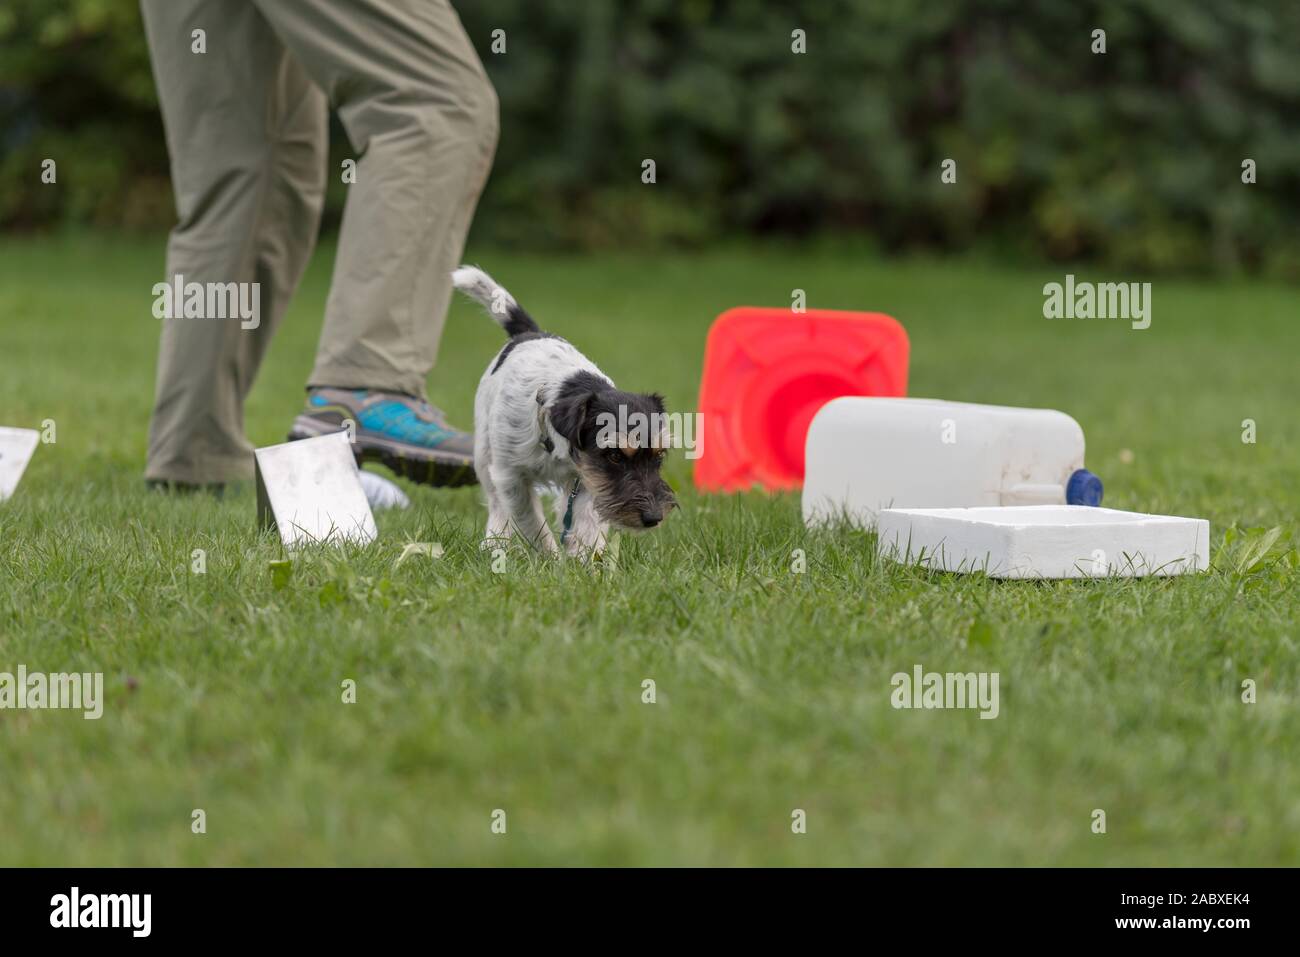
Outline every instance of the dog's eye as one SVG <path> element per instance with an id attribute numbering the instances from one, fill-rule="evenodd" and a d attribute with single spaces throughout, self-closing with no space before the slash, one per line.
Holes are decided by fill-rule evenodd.
<path id="1" fill-rule="evenodd" d="M 607 450 L 606 456 L 609 461 L 615 464 L 621 463 L 624 459 L 624 455 L 618 448 Z"/>

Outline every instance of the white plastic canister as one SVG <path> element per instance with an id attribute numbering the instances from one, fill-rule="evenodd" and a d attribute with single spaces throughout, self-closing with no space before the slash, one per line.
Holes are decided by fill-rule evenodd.
<path id="1" fill-rule="evenodd" d="M 807 434 L 803 508 L 804 521 L 810 525 L 843 516 L 862 525 L 872 524 L 881 507 L 960 507 L 1055 504 L 1099 505 L 1103 494 L 1100 480 L 1084 468 L 1084 434 L 1076 420 L 1059 411 L 983 405 L 916 398 L 841 397 L 824 405 L 812 420 Z"/>

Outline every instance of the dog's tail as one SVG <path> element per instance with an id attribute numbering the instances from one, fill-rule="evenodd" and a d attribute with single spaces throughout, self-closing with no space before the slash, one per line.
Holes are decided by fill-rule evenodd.
<path id="1" fill-rule="evenodd" d="M 452 280 L 455 288 L 484 307 L 511 338 L 530 333 L 541 332 L 540 328 L 528 313 L 520 307 L 512 295 L 482 270 L 473 266 L 463 265 L 452 272 Z"/>

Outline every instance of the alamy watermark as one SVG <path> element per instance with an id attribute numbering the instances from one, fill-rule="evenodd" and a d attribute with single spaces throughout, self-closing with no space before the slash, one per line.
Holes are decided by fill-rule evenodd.
<path id="1" fill-rule="evenodd" d="M 1067 274 L 1064 284 L 1056 282 L 1047 283 L 1043 288 L 1044 301 L 1043 316 L 1050 319 L 1115 319 L 1130 320 L 1132 329 L 1145 330 L 1151 325 L 1151 282 L 1109 282 L 1096 284 L 1088 281 L 1076 282 L 1073 274 Z"/>
<path id="2" fill-rule="evenodd" d="M 105 894 L 82 893 L 79 887 L 73 885 L 68 894 L 55 894 L 50 900 L 51 912 L 49 921 L 51 928 L 118 928 L 131 930 L 133 937 L 140 938 L 151 936 L 151 893 Z"/>
<path id="3" fill-rule="evenodd" d="M 949 673 L 925 672 L 921 664 L 916 664 L 911 674 L 904 672 L 895 673 L 891 679 L 891 706 L 896 709 L 979 709 L 981 719 L 994 719 L 1000 714 L 999 691 L 1000 673 Z"/>
<path id="4" fill-rule="evenodd" d="M 103 673 L 56 673 L 28 672 L 25 665 L 19 665 L 16 673 L 0 672 L 0 709 L 36 710 L 43 709 L 61 709 L 82 710 L 86 720 L 97 720 L 103 715 Z"/>
<path id="5" fill-rule="evenodd" d="M 597 417 L 598 430 L 596 443 L 599 448 L 606 449 L 627 447 L 660 449 L 683 448 L 687 459 L 694 460 L 703 455 L 703 413 L 647 413 L 632 411 L 620 405 L 617 416 L 608 412 L 602 412 Z"/>
<path id="6" fill-rule="evenodd" d="M 168 282 L 158 282 L 151 288 L 154 297 L 153 316 L 159 319 L 238 319 L 242 329 L 249 330 L 260 327 L 260 283 L 232 282 L 185 282 L 184 276 L 178 273 Z"/>

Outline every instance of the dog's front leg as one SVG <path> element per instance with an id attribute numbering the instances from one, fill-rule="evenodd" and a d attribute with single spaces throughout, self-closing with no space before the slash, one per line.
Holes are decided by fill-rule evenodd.
<path id="1" fill-rule="evenodd" d="M 571 557 L 597 556 L 605 549 L 608 533 L 608 524 L 601 519 L 596 511 L 593 496 L 583 488 L 574 499 L 571 515 L 570 526 L 564 539 L 566 553 Z"/>
<path id="2" fill-rule="evenodd" d="M 498 483 L 497 488 L 498 496 L 508 511 L 511 527 L 523 539 L 546 554 L 558 554 L 558 548 L 553 534 L 546 522 L 541 501 L 531 483 L 521 479 L 504 486 Z"/>

